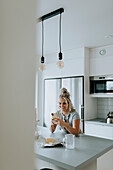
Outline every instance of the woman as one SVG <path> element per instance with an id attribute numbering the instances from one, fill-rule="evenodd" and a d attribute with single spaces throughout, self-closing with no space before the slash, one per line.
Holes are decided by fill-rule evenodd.
<path id="1" fill-rule="evenodd" d="M 59 129 L 63 129 L 65 132 L 70 133 L 74 135 L 78 136 L 78 135 L 80 131 L 80 119 L 79 115 L 74 108 L 70 99 L 70 94 L 67 90 L 66 88 L 62 88 L 60 92 L 59 99 L 59 109 L 57 113 L 58 117 L 58 119 L 52 119 L 51 123 L 51 127 L 50 129 L 52 133 L 53 133 L 58 126 Z"/>

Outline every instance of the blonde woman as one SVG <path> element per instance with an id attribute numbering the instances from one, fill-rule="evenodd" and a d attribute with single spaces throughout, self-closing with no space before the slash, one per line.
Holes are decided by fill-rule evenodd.
<path id="1" fill-rule="evenodd" d="M 60 91 L 59 100 L 59 110 L 57 111 L 58 119 L 52 119 L 51 123 L 51 127 L 50 129 L 52 133 L 54 132 L 56 128 L 61 130 L 62 128 L 65 132 L 69 133 L 74 134 L 72 135 L 78 136 L 78 135 L 80 131 L 80 119 L 79 115 L 76 111 L 72 104 L 71 100 L 70 99 L 70 94 L 67 90 L 66 88 L 62 88 Z"/>

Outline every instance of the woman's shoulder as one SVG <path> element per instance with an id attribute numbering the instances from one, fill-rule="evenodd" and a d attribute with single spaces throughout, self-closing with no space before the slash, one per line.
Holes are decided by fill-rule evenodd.
<path id="1" fill-rule="evenodd" d="M 80 119 L 80 117 L 78 113 L 79 112 L 73 111 L 75 112 L 71 112 L 71 117 L 72 115 L 73 120 Z"/>
<path id="2" fill-rule="evenodd" d="M 79 115 L 77 111 L 72 111 L 74 112 L 71 112 L 72 115 Z"/>

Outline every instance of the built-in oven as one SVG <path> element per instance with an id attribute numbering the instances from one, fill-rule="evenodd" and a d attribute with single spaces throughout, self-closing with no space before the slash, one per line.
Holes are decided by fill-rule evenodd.
<path id="1" fill-rule="evenodd" d="M 109 75 L 111 76 L 98 76 L 90 77 L 90 94 L 101 93 L 113 93 L 113 75 Z"/>

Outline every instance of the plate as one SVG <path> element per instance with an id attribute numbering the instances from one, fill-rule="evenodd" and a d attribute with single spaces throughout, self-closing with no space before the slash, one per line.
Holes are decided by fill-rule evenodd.
<path id="1" fill-rule="evenodd" d="M 40 141 L 41 147 L 52 147 L 62 144 L 62 140 L 59 138 L 54 138 L 54 143 L 48 143 L 50 144 L 46 143 L 46 140 L 43 140 L 41 143 Z"/>

